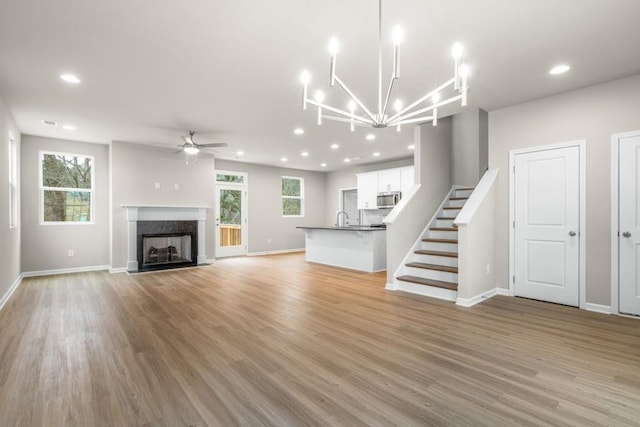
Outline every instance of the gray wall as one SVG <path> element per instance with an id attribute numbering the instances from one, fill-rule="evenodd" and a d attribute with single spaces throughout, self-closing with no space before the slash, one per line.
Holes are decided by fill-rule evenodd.
<path id="1" fill-rule="evenodd" d="M 610 274 L 610 252 L 611 160 L 610 151 L 612 134 L 640 129 L 640 75 L 491 112 L 489 116 L 489 167 L 502 170 L 498 178 L 497 215 L 496 280 L 499 287 L 508 287 L 508 173 L 504 173 L 508 167 L 509 150 L 559 143 L 582 139 L 586 141 L 586 302 L 609 306 L 611 289 Z"/>
<path id="2" fill-rule="evenodd" d="M 413 244 L 425 227 L 452 186 L 452 154 L 451 147 L 452 127 L 451 118 L 440 119 L 436 127 L 429 124 L 419 126 L 414 129 L 415 134 L 414 139 L 416 147 L 414 155 L 414 163 L 416 171 L 416 182 L 421 185 L 414 197 L 410 199 L 405 207 L 399 214 L 393 224 L 387 224 L 387 282 L 392 283 L 394 275 L 401 262 Z"/>
<path id="3" fill-rule="evenodd" d="M 304 231 L 295 228 L 299 226 L 315 226 L 324 224 L 325 201 L 325 173 L 273 167 L 247 163 L 222 160 L 216 160 L 216 169 L 248 173 L 248 189 L 249 253 L 257 253 L 295 249 L 303 249 L 305 246 Z M 281 180 L 282 176 L 304 177 L 305 193 L 305 216 L 301 218 L 282 218 Z"/>
<path id="4" fill-rule="evenodd" d="M 322 222 L 318 224 L 325 225 L 334 225 L 339 205 L 339 189 L 346 188 L 355 188 L 357 184 L 356 174 L 360 173 L 380 170 L 413 165 L 414 161 L 413 157 L 403 158 L 398 160 L 358 166 L 347 169 L 327 173 L 326 182 L 326 188 L 325 195 L 326 199 L 325 216 Z"/>
<path id="5" fill-rule="evenodd" d="M 9 207 L 8 203 L 9 197 L 9 155 L 8 151 L 9 137 L 9 133 L 18 144 L 20 148 L 20 134 L 11 116 L 1 97 L 0 100 L 0 195 L 1 205 L 0 214 L 0 242 L 2 242 L 2 256 L 0 256 L 0 300 L 7 293 L 11 286 L 18 278 L 21 272 L 21 261 L 20 257 L 21 253 L 20 249 L 21 245 L 20 236 L 22 225 L 21 220 L 15 228 L 9 228 Z M 18 166 L 19 166 L 20 152 L 18 148 Z"/>
<path id="6" fill-rule="evenodd" d="M 451 142 L 452 152 L 452 182 L 458 185 L 473 186 L 477 183 L 487 167 L 488 161 L 488 134 L 487 125 L 488 115 L 486 111 L 476 108 L 469 108 L 458 114 L 452 116 L 452 138 Z"/>
<path id="7" fill-rule="evenodd" d="M 109 198 L 109 165 L 108 146 L 104 145 L 40 137 L 27 135 L 23 135 L 22 140 L 21 170 L 22 230 L 22 271 L 26 272 L 109 265 L 109 212 L 108 208 Z M 42 150 L 75 154 L 90 155 L 94 157 L 95 201 L 94 224 L 66 224 L 40 225 L 39 162 L 39 154 Z M 68 250 L 74 250 L 75 256 L 71 257 L 67 255 Z"/>
<path id="8" fill-rule="evenodd" d="M 111 142 L 112 207 L 112 250 L 111 260 L 113 268 L 125 268 L 127 260 L 127 227 L 126 210 L 120 206 L 126 204 L 149 205 L 167 205 L 208 206 L 206 225 L 206 254 L 208 259 L 214 258 L 214 233 L 213 212 L 215 172 L 213 156 L 201 156 L 197 164 L 193 159 L 186 165 L 184 154 L 166 150 L 120 142 Z M 155 189 L 155 183 L 160 183 L 160 189 Z M 179 184 L 179 189 L 175 190 L 174 185 Z"/>

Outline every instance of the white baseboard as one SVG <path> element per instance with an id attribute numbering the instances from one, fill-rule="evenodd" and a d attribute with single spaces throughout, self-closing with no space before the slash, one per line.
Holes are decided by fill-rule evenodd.
<path id="1" fill-rule="evenodd" d="M 499 295 L 506 296 L 510 296 L 510 292 L 508 288 L 496 287 L 496 294 Z"/>
<path id="2" fill-rule="evenodd" d="M 279 250 L 271 251 L 257 252 L 253 252 L 247 253 L 247 256 L 261 256 L 268 255 L 283 254 L 288 253 L 305 252 L 305 248 L 299 248 L 295 249 L 291 249 Z"/>
<path id="3" fill-rule="evenodd" d="M 207 259 L 207 264 L 214 264 L 216 260 L 215 259 L 215 258 L 211 259 Z"/>
<path id="4" fill-rule="evenodd" d="M 394 283 L 386 283 L 385 288 L 385 289 L 390 290 L 396 290 L 398 289 L 396 284 Z"/>
<path id="5" fill-rule="evenodd" d="M 117 268 L 109 267 L 109 271 L 111 274 L 120 273 L 126 273 L 127 271 L 126 267 Z"/>
<path id="6" fill-rule="evenodd" d="M 21 283 L 24 276 L 21 273 L 11 286 L 8 291 L 4 294 L 0 300 L 0 311 L 8 301 L 18 287 Z"/>
<path id="7" fill-rule="evenodd" d="M 474 296 L 470 298 L 462 298 L 458 297 L 456 300 L 456 304 L 465 307 L 471 307 L 477 304 L 498 294 L 497 287 L 489 290 L 478 295 Z"/>
<path id="8" fill-rule="evenodd" d="M 111 267 L 108 265 L 99 265 L 97 266 L 92 266 L 71 268 L 57 269 L 26 272 L 22 273 L 22 277 L 31 277 L 52 275 L 83 272 L 97 271 L 104 270 L 111 271 Z"/>
<path id="9" fill-rule="evenodd" d="M 597 304 L 591 303 L 585 303 L 583 309 L 589 311 L 606 314 L 611 314 L 611 306 Z"/>

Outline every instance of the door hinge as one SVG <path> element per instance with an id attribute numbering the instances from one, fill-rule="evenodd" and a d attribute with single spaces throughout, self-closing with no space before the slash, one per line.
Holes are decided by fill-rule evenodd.
<path id="1" fill-rule="evenodd" d="M 512 276 L 512 283 L 516 284 L 515 283 L 515 276 L 516 275 Z"/>
<path id="2" fill-rule="evenodd" d="M 515 221 L 512 222 L 512 226 L 515 230 Z"/>

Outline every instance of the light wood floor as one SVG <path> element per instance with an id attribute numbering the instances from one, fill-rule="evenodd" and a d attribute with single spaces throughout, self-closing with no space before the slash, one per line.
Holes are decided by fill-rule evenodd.
<path id="1" fill-rule="evenodd" d="M 620 426 L 640 424 L 640 321 L 516 298 L 495 297 L 472 308 L 406 294 L 385 291 L 383 274 L 362 274 L 305 263 L 301 254 L 230 259 L 212 265 L 185 270 L 134 275 L 97 272 L 26 279 L 0 314 L 0 426 L 187 425 L 351 425 L 519 425 L 599 425 Z"/>

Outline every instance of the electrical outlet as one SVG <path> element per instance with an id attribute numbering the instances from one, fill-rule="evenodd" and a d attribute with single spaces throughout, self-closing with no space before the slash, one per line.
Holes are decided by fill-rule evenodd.
<path id="1" fill-rule="evenodd" d="M 486 273 L 488 276 L 491 272 L 491 266 L 492 265 L 488 264 L 486 266 Z"/>
<path id="2" fill-rule="evenodd" d="M 155 185 L 155 189 L 160 189 L 161 186 L 159 182 L 156 182 Z"/>
<path id="3" fill-rule="evenodd" d="M 68 256 L 70 257 L 74 257 L 74 250 L 68 250 Z"/>
<path id="4" fill-rule="evenodd" d="M 175 185 L 174 183 L 174 188 L 175 190 L 179 190 L 179 185 L 177 182 Z"/>

